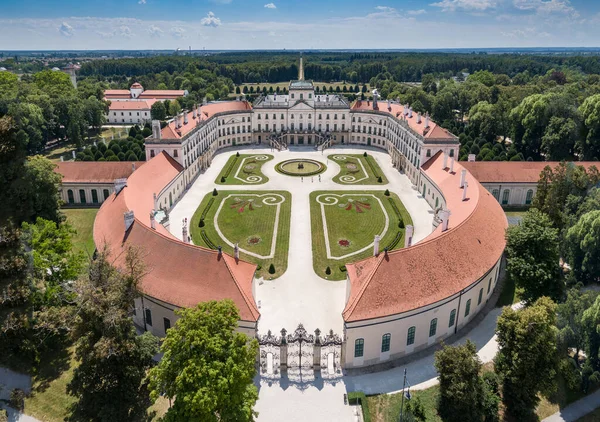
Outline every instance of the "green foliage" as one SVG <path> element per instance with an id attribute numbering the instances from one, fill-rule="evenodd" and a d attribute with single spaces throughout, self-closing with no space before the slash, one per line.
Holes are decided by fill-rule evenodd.
<path id="1" fill-rule="evenodd" d="M 366 159 L 367 155 L 367 152 L 364 152 L 363 154 L 363 158 L 364 156 Z"/>
<path id="2" fill-rule="evenodd" d="M 585 282 L 596 281 L 600 278 L 600 209 L 595 211 L 591 211 L 581 216 L 575 225 L 569 229 L 566 236 L 568 254 L 568 260 L 578 280 Z"/>
<path id="3" fill-rule="evenodd" d="M 495 400 L 492 396 L 498 397 L 497 393 L 487 381 L 479 375 L 483 366 L 477 355 L 475 344 L 468 339 L 466 345 L 456 346 L 444 346 L 442 350 L 435 352 L 435 366 L 439 374 L 440 388 L 440 396 L 437 409 L 440 416 L 444 421 L 451 422 L 472 422 L 497 420 L 498 406 L 494 407 L 487 402 Z"/>
<path id="4" fill-rule="evenodd" d="M 365 394 L 359 390 L 355 392 L 348 392 L 347 398 L 350 405 L 355 405 L 359 404 L 361 406 L 364 422 L 371 422 L 371 415 L 369 411 L 368 401 Z"/>
<path id="5" fill-rule="evenodd" d="M 100 251 L 96 260 L 90 263 L 89 277 L 80 279 L 76 284 L 78 313 L 74 323 L 74 337 L 76 341 L 76 357 L 80 364 L 73 370 L 73 378 L 67 388 L 69 394 L 77 398 L 72 408 L 74 420 L 143 420 L 149 405 L 148 392 L 145 381 L 147 371 L 152 363 L 152 357 L 158 352 L 158 339 L 147 332 L 138 337 L 131 318 L 131 308 L 138 293 L 138 285 L 145 270 L 138 251 L 129 248 L 125 253 L 124 269 L 120 271 L 111 265 L 107 250 Z"/>
<path id="6" fill-rule="evenodd" d="M 389 197 L 390 195 L 389 189 L 386 189 L 385 193 L 384 191 L 384 195 Z"/>
<path id="7" fill-rule="evenodd" d="M 221 183 L 225 183 L 226 181 L 226 177 L 224 176 L 222 176 L 220 180 L 221 180 Z"/>
<path id="8" fill-rule="evenodd" d="M 325 270 L 325 274 L 328 275 L 332 274 L 331 273 L 331 269 L 328 265 Z"/>
<path id="9" fill-rule="evenodd" d="M 240 317 L 239 312 L 230 299 L 218 302 L 213 301 L 200 304 L 195 308 L 177 310 L 179 318 L 174 326 L 168 331 L 161 348 L 164 355 L 158 365 L 151 369 L 149 376 L 150 381 L 151 395 L 154 400 L 161 394 L 174 401 L 164 417 L 165 421 L 197 420 L 210 422 L 224 421 L 253 421 L 256 415 L 253 409 L 259 394 L 253 383 L 253 379 L 256 373 L 255 362 L 258 351 L 258 342 L 236 331 Z"/>
<path id="10" fill-rule="evenodd" d="M 273 263 L 272 262 L 269 266 L 268 270 L 269 274 L 274 274 L 275 272 L 275 267 Z"/>
<path id="11" fill-rule="evenodd" d="M 542 296 L 548 296 L 558 300 L 562 295 L 564 282 L 561 277 L 559 263 L 559 245 L 558 230 L 553 228 L 550 219 L 537 209 L 532 209 L 524 215 L 520 225 L 508 227 L 506 236 L 507 240 L 506 250 L 507 258 L 507 273 L 523 291 L 522 297 L 529 305 Z"/>
<path id="12" fill-rule="evenodd" d="M 154 120 L 165 120 L 167 116 L 167 110 L 164 103 L 161 101 L 156 101 L 151 107 L 151 118 Z"/>
<path id="13" fill-rule="evenodd" d="M 218 192 L 216 188 L 214 188 L 213 191 L 212 195 L 215 196 L 219 195 L 218 194 Z"/>
<path id="14" fill-rule="evenodd" d="M 558 305 L 557 312 L 557 328 L 559 329 L 558 346 L 558 350 L 564 356 L 568 356 L 570 347 L 575 350 L 575 357 L 578 358 L 580 350 L 585 350 L 587 339 L 587 328 L 584 323 L 583 318 L 584 312 L 592 306 L 599 293 L 591 291 L 581 291 L 576 288 L 572 288 L 567 291 L 566 300 Z"/>
<path id="15" fill-rule="evenodd" d="M 504 308 L 499 318 L 496 331 L 498 340 L 499 350 L 494 361 L 496 370 L 502 379 L 503 400 L 507 413 L 519 421 L 529 421 L 538 420 L 534 410 L 539 402 L 539 394 L 548 395 L 555 391 L 556 387 L 555 382 L 558 366 L 556 347 L 557 329 L 555 325 L 556 321 L 556 306 L 548 297 L 542 297 L 529 307 L 516 311 L 509 307 Z"/>

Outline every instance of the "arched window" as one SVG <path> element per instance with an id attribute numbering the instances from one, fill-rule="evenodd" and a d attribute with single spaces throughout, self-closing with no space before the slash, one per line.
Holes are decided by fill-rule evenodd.
<path id="1" fill-rule="evenodd" d="M 437 327 L 437 318 L 435 318 L 430 321 L 430 324 L 429 337 L 432 337 L 436 335 Z"/>
<path id="2" fill-rule="evenodd" d="M 533 195 L 533 190 L 531 189 L 529 189 L 526 194 L 526 202 L 525 200 L 526 205 L 530 205 L 532 201 Z"/>
<path id="3" fill-rule="evenodd" d="M 150 309 L 146 308 L 145 310 L 145 314 L 146 324 L 152 326 L 152 314 Z"/>
<path id="4" fill-rule="evenodd" d="M 79 190 L 80 202 L 85 205 L 86 201 L 85 191 L 82 189 Z"/>
<path id="5" fill-rule="evenodd" d="M 480 305 L 482 301 L 483 292 L 483 288 L 481 288 L 479 293 L 478 300 L 478 305 Z"/>
<path id="6" fill-rule="evenodd" d="M 389 352 L 390 348 L 391 338 L 391 334 L 389 333 L 387 333 L 382 336 L 381 352 L 383 353 L 385 352 Z"/>
<path id="7" fill-rule="evenodd" d="M 364 351 L 364 339 L 362 338 L 360 338 L 355 341 L 355 346 L 354 357 L 363 357 Z"/>
<path id="8" fill-rule="evenodd" d="M 497 200 L 499 201 L 499 189 L 493 189 L 492 192 L 493 197 Z"/>
<path id="9" fill-rule="evenodd" d="M 108 198 L 110 194 L 109 195 L 109 191 L 108 189 L 104 189 L 103 192 L 104 200 L 108 199 Z"/>
<path id="10" fill-rule="evenodd" d="M 98 199 L 98 194 L 96 189 L 92 189 L 91 194 L 92 192 L 92 202 L 96 204 L 99 202 Z"/>
<path id="11" fill-rule="evenodd" d="M 436 198 L 435 207 L 436 209 L 438 207 L 439 203 L 439 198 L 440 197 Z"/>
<path id="12" fill-rule="evenodd" d="M 466 304 L 465 312 L 464 316 L 467 317 L 469 314 L 470 313 L 471 299 L 469 299 Z"/>
<path id="13" fill-rule="evenodd" d="M 506 189 L 503 191 L 502 200 L 502 205 L 507 205 L 509 201 L 510 190 Z"/>
<path id="14" fill-rule="evenodd" d="M 450 327 L 454 326 L 455 322 L 456 314 L 456 309 L 453 309 L 450 314 L 449 322 L 448 327 Z"/>
<path id="15" fill-rule="evenodd" d="M 74 199 L 74 195 L 72 190 L 70 188 L 67 192 L 68 196 L 68 200 L 69 204 L 73 204 L 75 202 Z"/>
<path id="16" fill-rule="evenodd" d="M 410 345 L 414 344 L 415 338 L 416 327 L 414 326 L 413 326 L 408 329 L 407 338 L 407 346 Z"/>

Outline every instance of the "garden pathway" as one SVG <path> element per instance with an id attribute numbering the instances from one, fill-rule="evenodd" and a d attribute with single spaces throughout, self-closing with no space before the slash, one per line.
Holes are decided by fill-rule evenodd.
<path id="1" fill-rule="evenodd" d="M 574 402 L 552 415 L 544 419 L 542 422 L 574 422 L 591 412 L 600 407 L 600 390 L 595 392 Z"/>

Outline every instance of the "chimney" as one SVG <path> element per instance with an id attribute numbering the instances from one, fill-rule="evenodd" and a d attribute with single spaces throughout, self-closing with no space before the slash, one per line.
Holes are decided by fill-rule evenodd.
<path id="1" fill-rule="evenodd" d="M 439 214 L 438 214 L 442 221 L 442 232 L 446 231 L 448 229 L 449 217 L 451 213 L 450 212 L 448 209 L 443 209 L 439 211 Z"/>
<path id="2" fill-rule="evenodd" d="M 403 112 L 404 116 L 408 115 L 408 106 L 409 108 L 408 104 L 405 104 L 403 107 Z"/>
<path id="3" fill-rule="evenodd" d="M 193 114 L 193 119 L 196 119 L 197 115 L 197 110 L 195 106 L 192 108 Z"/>
<path id="4" fill-rule="evenodd" d="M 421 117 L 421 113 L 417 113 L 417 123 L 420 124 L 422 120 Z"/>
<path id="5" fill-rule="evenodd" d="M 124 213 L 124 217 L 125 231 L 126 232 L 129 230 L 132 225 L 134 221 L 134 211 L 129 211 Z"/>
<path id="6" fill-rule="evenodd" d="M 468 162 L 475 162 L 476 160 L 476 155 L 474 154 L 469 154 L 468 157 Z"/>
<path id="7" fill-rule="evenodd" d="M 156 193 L 153 193 L 153 201 L 155 211 L 157 209 L 158 209 L 157 197 Z"/>
<path id="8" fill-rule="evenodd" d="M 188 113 L 186 110 L 183 114 L 183 118 L 184 124 L 188 124 Z"/>
<path id="9" fill-rule="evenodd" d="M 463 188 L 466 182 L 466 175 L 467 171 L 466 169 L 462 169 L 461 172 L 460 184 L 459 187 L 462 188 Z"/>
<path id="10" fill-rule="evenodd" d="M 161 140 L 161 130 L 160 121 L 158 120 L 153 120 L 152 122 L 152 126 L 153 138 Z"/>
<path id="11" fill-rule="evenodd" d="M 442 170 L 445 170 L 447 167 L 448 158 L 448 154 L 444 152 L 443 155 L 443 165 Z"/>
<path id="12" fill-rule="evenodd" d="M 407 248 L 411 246 L 412 244 L 412 240 L 414 229 L 415 228 L 411 225 L 407 225 L 405 228 L 405 248 Z"/>
<path id="13" fill-rule="evenodd" d="M 187 218 L 183 218 L 185 219 L 182 219 L 182 239 L 184 243 L 188 243 L 188 235 Z"/>
<path id="14" fill-rule="evenodd" d="M 155 210 L 153 209 L 150 213 L 150 224 L 152 229 L 155 230 L 156 230 L 155 214 Z"/>
<path id="15" fill-rule="evenodd" d="M 464 202 L 467 198 L 467 194 L 468 182 L 466 181 L 464 182 L 463 191 L 463 195 L 462 199 Z"/>
<path id="16" fill-rule="evenodd" d="M 237 260 L 239 260 L 239 248 L 238 243 L 235 243 L 234 246 L 234 258 Z"/>
<path id="17" fill-rule="evenodd" d="M 72 156 L 75 161 L 76 155 L 75 151 L 72 151 Z"/>
<path id="18" fill-rule="evenodd" d="M 136 169 L 135 162 L 132 162 L 132 171 L 133 173 Z"/>
<path id="19" fill-rule="evenodd" d="M 413 111 L 411 107 L 409 109 L 409 118 L 412 118 L 413 116 Z"/>
<path id="20" fill-rule="evenodd" d="M 203 97 L 202 105 L 206 105 L 207 104 L 207 100 L 206 97 Z"/>
<path id="21" fill-rule="evenodd" d="M 450 160 L 450 173 L 453 174 L 454 174 L 454 157 L 451 157 Z"/>
<path id="22" fill-rule="evenodd" d="M 61 155 L 60 160 L 62 162 L 64 162 L 64 156 Z"/>
<path id="23" fill-rule="evenodd" d="M 428 111 L 425 116 L 425 128 L 428 128 L 429 126 L 429 116 Z"/>
<path id="24" fill-rule="evenodd" d="M 380 236 L 379 235 L 375 235 L 374 240 L 374 256 L 376 256 L 380 253 L 379 252 Z"/>
<path id="25" fill-rule="evenodd" d="M 125 187 L 127 186 L 127 179 L 125 178 L 114 179 L 114 186 L 115 194 L 118 195 L 121 190 Z"/>
<path id="26" fill-rule="evenodd" d="M 387 106 L 388 110 L 391 110 L 391 102 L 388 98 L 387 102 Z"/>
<path id="27" fill-rule="evenodd" d="M 222 248 L 219 244 L 219 246 L 217 246 L 218 254 L 219 258 L 222 254 Z"/>

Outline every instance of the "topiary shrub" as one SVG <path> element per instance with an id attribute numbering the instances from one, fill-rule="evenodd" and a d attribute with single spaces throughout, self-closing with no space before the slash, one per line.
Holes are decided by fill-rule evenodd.
<path id="1" fill-rule="evenodd" d="M 332 274 L 331 273 L 331 270 L 329 266 L 328 265 L 325 271 L 325 274 L 328 275 Z"/>
<path id="2" fill-rule="evenodd" d="M 403 228 L 405 228 L 405 224 L 403 220 L 401 219 L 400 218 L 398 225 L 398 227 L 402 229 Z"/>
<path id="3" fill-rule="evenodd" d="M 268 269 L 269 274 L 274 274 L 275 272 L 275 267 L 273 263 L 271 263 Z"/>
<path id="4" fill-rule="evenodd" d="M 239 157 L 240 155 L 240 154 L 238 151 L 236 154 L 236 157 Z"/>
<path id="5" fill-rule="evenodd" d="M 343 265 L 339 267 L 339 270 L 342 272 L 346 272 L 347 270 L 346 266 L 344 265 Z"/>
<path id="6" fill-rule="evenodd" d="M 377 180 L 378 183 L 382 183 L 382 178 L 380 175 Z"/>
<path id="7" fill-rule="evenodd" d="M 387 188 L 384 194 L 386 196 L 390 196 L 389 188 L 388 190 Z"/>
<path id="8" fill-rule="evenodd" d="M 226 177 L 224 176 L 222 176 L 220 180 L 221 183 L 225 183 L 226 181 Z"/>
<path id="9" fill-rule="evenodd" d="M 205 225 L 204 219 L 200 219 L 198 225 L 200 227 L 204 227 Z"/>
<path id="10" fill-rule="evenodd" d="M 363 158 L 364 156 L 366 159 L 367 155 L 367 152 L 364 152 L 363 154 Z"/>
<path id="11" fill-rule="evenodd" d="M 219 195 L 218 194 L 218 192 L 216 188 L 214 188 L 213 191 L 212 195 L 215 196 Z"/>

